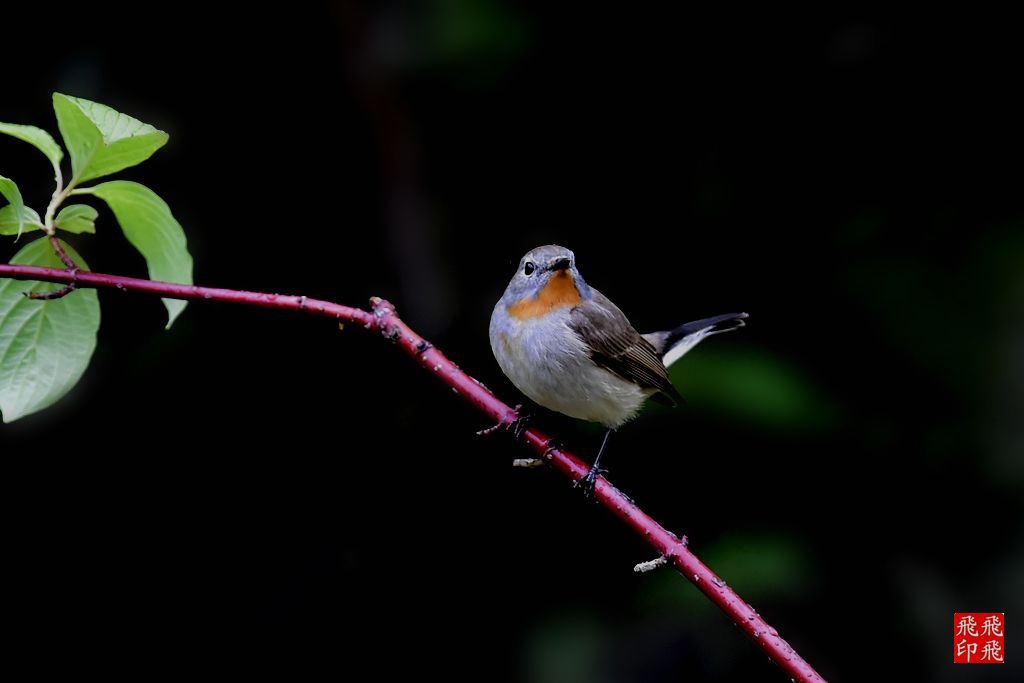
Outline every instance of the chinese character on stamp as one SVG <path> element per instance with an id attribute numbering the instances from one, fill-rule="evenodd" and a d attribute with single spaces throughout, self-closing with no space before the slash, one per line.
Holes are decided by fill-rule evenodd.
<path id="1" fill-rule="evenodd" d="M 1000 664 L 1004 662 L 1004 635 L 1005 613 L 954 613 L 954 664 Z"/>

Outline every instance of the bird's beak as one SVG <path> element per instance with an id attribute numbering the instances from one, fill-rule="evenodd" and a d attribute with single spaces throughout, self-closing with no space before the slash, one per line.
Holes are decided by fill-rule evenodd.
<path id="1" fill-rule="evenodd" d="M 571 263 L 569 258 L 559 258 L 553 262 L 549 267 L 549 270 L 556 271 L 560 271 L 569 270 Z"/>

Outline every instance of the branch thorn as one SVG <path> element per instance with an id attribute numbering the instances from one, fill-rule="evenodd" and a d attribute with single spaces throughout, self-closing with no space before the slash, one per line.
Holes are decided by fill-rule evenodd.
<path id="1" fill-rule="evenodd" d="M 48 292 L 22 292 L 26 297 L 33 300 L 50 300 L 62 298 L 75 290 L 75 283 L 70 283 L 61 288 L 60 289 Z"/>
<path id="2" fill-rule="evenodd" d="M 668 562 L 668 558 L 666 555 L 662 555 L 654 559 L 636 564 L 633 569 L 635 573 L 646 573 L 664 565 Z"/>
<path id="3" fill-rule="evenodd" d="M 526 468 L 534 468 L 542 466 L 546 464 L 546 460 L 539 458 L 523 458 L 519 459 L 514 459 L 512 465 L 513 467 Z"/>

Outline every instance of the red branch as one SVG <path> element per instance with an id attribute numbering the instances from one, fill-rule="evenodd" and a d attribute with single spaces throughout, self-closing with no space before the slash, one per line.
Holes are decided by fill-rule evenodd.
<path id="1" fill-rule="evenodd" d="M 270 308 L 295 310 L 357 324 L 378 332 L 397 345 L 423 367 L 496 422 L 510 424 L 516 418 L 516 412 L 407 326 L 397 315 L 392 305 L 383 299 L 371 298 L 372 310 L 368 311 L 305 297 L 192 286 L 88 272 L 15 265 L 0 265 L 0 277 L 71 284 L 80 287 L 113 288 L 187 300 L 211 300 Z M 603 477 L 598 477 L 595 489 L 596 499 L 630 527 L 661 555 L 673 562 L 679 571 L 724 612 L 780 667 L 797 682 L 824 681 L 805 660 L 733 590 L 690 551 L 685 538 L 680 538 L 660 525 Z M 552 445 L 556 442 L 536 428 L 526 428 L 521 439 L 558 471 L 575 482 L 587 474 L 588 466 L 574 454 Z"/>

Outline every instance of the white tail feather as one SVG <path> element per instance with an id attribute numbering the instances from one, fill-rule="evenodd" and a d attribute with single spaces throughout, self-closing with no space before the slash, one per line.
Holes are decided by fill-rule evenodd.
<path id="1" fill-rule="evenodd" d="M 701 341 L 707 337 L 717 332 L 713 330 L 714 325 L 697 331 L 684 337 L 666 353 L 663 359 L 664 366 L 667 368 L 671 366 Z"/>

